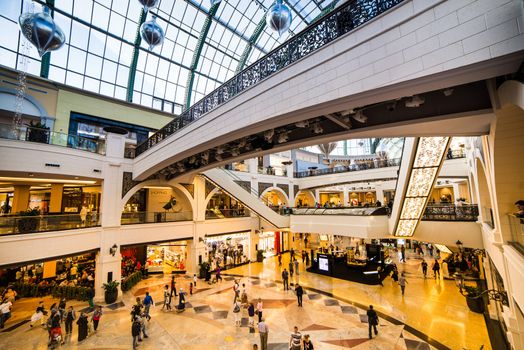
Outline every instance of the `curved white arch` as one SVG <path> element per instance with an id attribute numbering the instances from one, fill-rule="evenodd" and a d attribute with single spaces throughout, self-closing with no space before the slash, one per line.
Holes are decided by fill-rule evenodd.
<path id="1" fill-rule="evenodd" d="M 274 190 L 283 194 L 284 198 L 286 202 L 285 206 L 290 206 L 290 201 L 288 196 L 281 188 L 272 186 L 267 188 L 260 194 L 259 198 L 262 199 L 263 197 L 266 193 L 271 191 Z"/>
<path id="2" fill-rule="evenodd" d="M 212 197 L 221 189 L 218 187 L 216 187 L 206 196 L 205 201 L 205 208 L 207 208 L 207 206 Z"/>
<path id="3" fill-rule="evenodd" d="M 147 186 L 167 186 L 178 189 L 183 193 L 190 204 L 193 213 L 196 212 L 194 200 L 191 195 L 186 188 L 177 183 L 167 182 L 162 180 L 158 180 L 154 179 L 155 180 L 150 180 L 144 181 L 136 185 L 130 189 L 122 199 L 120 207 L 123 208 L 125 205 L 134 194 L 141 189 Z"/>
<path id="4" fill-rule="evenodd" d="M 503 83 L 498 89 L 498 94 L 501 108 L 511 105 L 515 105 L 524 110 L 524 83 L 514 80 L 508 80 Z"/>
<path id="5" fill-rule="evenodd" d="M 313 205 L 316 201 L 316 200 L 314 192 L 310 190 L 305 189 L 303 190 L 299 190 L 295 195 L 294 200 L 293 202 L 296 207 L 296 202 L 300 194 L 303 193 L 307 195 L 310 195 L 313 200 Z"/>
<path id="6" fill-rule="evenodd" d="M 42 118 L 49 119 L 55 119 L 54 117 L 48 116 L 46 109 L 42 106 L 40 102 L 31 95 L 25 94 L 23 99 L 22 110 L 23 114 L 30 115 Z M 9 108 L 9 106 L 15 106 L 15 99 L 17 94 L 16 90 L 4 87 L 0 87 L 0 104 Z M 12 108 L 11 111 L 15 111 Z"/>

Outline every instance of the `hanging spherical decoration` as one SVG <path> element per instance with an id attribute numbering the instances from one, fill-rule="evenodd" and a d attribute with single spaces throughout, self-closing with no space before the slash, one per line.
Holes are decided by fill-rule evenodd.
<path id="1" fill-rule="evenodd" d="M 36 47 L 41 58 L 46 52 L 58 50 L 65 43 L 65 36 L 62 30 L 58 27 L 49 13 L 49 9 L 45 6 L 43 12 L 37 13 L 24 13 L 19 16 L 19 25 L 24 37 Z"/>
<path id="2" fill-rule="evenodd" d="M 146 12 L 147 12 L 152 8 L 156 8 L 159 2 L 159 0 L 139 0 L 139 2 L 143 5 L 145 13 Z"/>
<path id="3" fill-rule="evenodd" d="M 211 7 L 212 6 L 213 6 L 220 3 L 222 0 L 210 0 Z"/>
<path id="4" fill-rule="evenodd" d="M 292 15 L 290 10 L 281 0 L 277 0 L 274 5 L 270 7 L 267 13 L 266 18 L 267 23 L 271 29 L 277 32 L 281 35 L 288 30 L 291 24 L 292 20 Z"/>
<path id="5" fill-rule="evenodd" d="M 155 46 L 159 45 L 163 42 L 164 38 L 164 32 L 162 28 L 156 23 L 156 16 L 153 16 L 151 20 L 143 23 L 140 30 L 142 39 L 149 45 L 149 50 L 152 50 Z"/>

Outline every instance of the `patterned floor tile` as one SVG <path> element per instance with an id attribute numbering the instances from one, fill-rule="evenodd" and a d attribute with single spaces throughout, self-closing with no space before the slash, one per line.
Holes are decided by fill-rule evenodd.
<path id="1" fill-rule="evenodd" d="M 204 306 L 198 306 L 193 308 L 195 312 L 196 313 L 198 314 L 203 313 L 207 313 L 212 312 L 211 308 L 207 305 L 202 305 Z"/>
<path id="2" fill-rule="evenodd" d="M 367 315 L 363 314 L 359 314 L 360 321 L 363 323 L 368 323 L 368 319 Z"/>
<path id="3" fill-rule="evenodd" d="M 106 307 L 111 310 L 115 310 L 119 308 L 123 307 L 126 305 L 121 301 L 116 303 L 115 303 L 105 306 Z M 160 302 L 160 304 L 163 304 L 163 302 Z M 157 305 L 156 303 L 155 305 Z"/>
<path id="4" fill-rule="evenodd" d="M 334 328 L 317 324 L 313 324 L 309 326 L 301 330 L 301 331 L 305 332 L 308 331 L 325 330 L 332 330 L 336 328 Z"/>
<path id="5" fill-rule="evenodd" d="M 266 282 L 265 287 L 269 288 L 276 287 L 276 283 L 272 282 L 271 283 L 267 283 Z"/>
<path id="6" fill-rule="evenodd" d="M 359 338 L 355 339 L 346 339 L 328 340 L 324 340 L 321 342 L 325 343 L 339 346 L 348 348 L 352 348 L 357 346 L 369 340 L 368 338 Z"/>
<path id="7" fill-rule="evenodd" d="M 406 346 L 407 350 L 430 350 L 430 346 L 427 343 L 420 341 L 408 339 L 404 339 Z"/>
<path id="8" fill-rule="evenodd" d="M 341 309 L 342 313 L 347 314 L 357 314 L 358 312 L 356 308 L 352 306 L 341 306 Z"/>
<path id="9" fill-rule="evenodd" d="M 319 294 L 309 294 L 307 295 L 310 300 L 317 300 L 321 299 L 321 295 Z"/>
<path id="10" fill-rule="evenodd" d="M 325 299 L 324 301 L 324 305 L 329 306 L 337 306 L 339 305 L 339 301 L 334 299 Z"/>
<path id="11" fill-rule="evenodd" d="M 217 320 L 220 319 L 226 319 L 228 315 L 228 311 L 216 311 L 212 313 L 213 317 L 213 319 Z"/>
<path id="12" fill-rule="evenodd" d="M 289 348 L 289 344 L 287 343 L 268 343 L 268 350 L 288 350 Z"/>

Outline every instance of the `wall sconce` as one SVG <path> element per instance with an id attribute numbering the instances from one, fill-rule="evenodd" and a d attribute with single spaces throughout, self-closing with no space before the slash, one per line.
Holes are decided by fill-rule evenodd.
<path id="1" fill-rule="evenodd" d="M 117 251 L 117 247 L 118 248 L 116 244 L 112 244 L 114 245 L 111 247 L 110 247 L 109 251 L 112 256 L 116 256 L 115 255 Z"/>

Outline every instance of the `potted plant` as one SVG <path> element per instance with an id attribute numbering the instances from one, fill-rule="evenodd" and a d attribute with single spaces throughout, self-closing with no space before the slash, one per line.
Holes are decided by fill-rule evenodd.
<path id="1" fill-rule="evenodd" d="M 471 311 L 478 313 L 483 313 L 484 311 L 484 301 L 481 294 L 481 290 L 477 287 L 468 286 L 464 286 L 463 288 L 466 294 L 465 295 L 467 303 L 468 306 Z"/>
<path id="2" fill-rule="evenodd" d="M 39 220 L 36 216 L 40 216 L 40 210 L 38 206 L 34 208 L 29 208 L 24 212 L 20 212 L 18 215 L 22 217 L 17 220 L 17 227 L 19 233 L 24 233 L 33 232 L 37 231 Z"/>
<path id="3" fill-rule="evenodd" d="M 202 262 L 200 265 L 199 274 L 199 278 L 204 279 L 208 278 L 207 277 L 207 274 L 210 269 L 210 264 L 207 262 Z"/>
<path id="4" fill-rule="evenodd" d="M 116 302 L 118 295 L 118 287 L 120 283 L 114 280 L 103 284 L 103 287 L 105 291 L 105 296 L 104 294 L 106 304 L 111 304 L 115 302 Z"/>
<path id="5" fill-rule="evenodd" d="M 39 121 L 35 123 L 34 124 L 31 120 L 29 124 L 27 124 L 28 128 L 26 136 L 27 141 L 43 143 L 48 143 L 49 141 L 50 132 L 50 128 L 44 124 L 43 124 Z"/>

